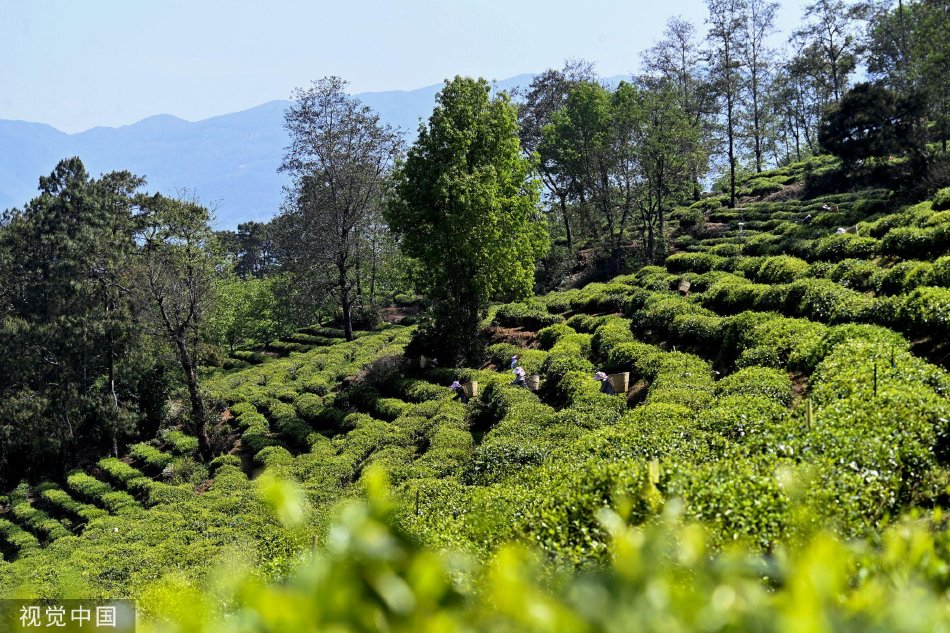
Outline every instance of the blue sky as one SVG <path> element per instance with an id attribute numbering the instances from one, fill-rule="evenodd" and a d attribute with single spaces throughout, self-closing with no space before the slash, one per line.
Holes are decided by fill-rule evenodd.
<path id="1" fill-rule="evenodd" d="M 661 34 L 668 16 L 681 15 L 701 24 L 705 17 L 704 0 L 625 1 L 493 0 L 306 1 L 275 0 L 0 0 L 0 118 L 44 122 L 71 133 L 100 125 L 121 126 L 161 112 L 194 121 L 288 97 L 293 88 L 332 73 L 350 80 L 352 92 L 412 89 L 437 83 L 457 73 L 500 79 L 559 65 L 570 56 L 596 61 L 599 72 L 608 76 L 636 71 L 640 51 L 650 46 Z M 779 14 L 779 28 L 787 34 L 796 24 L 805 0 L 786 0 Z"/>

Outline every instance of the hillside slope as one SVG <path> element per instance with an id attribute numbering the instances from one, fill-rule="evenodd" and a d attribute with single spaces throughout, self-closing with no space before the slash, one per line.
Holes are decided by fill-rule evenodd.
<path id="1" fill-rule="evenodd" d="M 745 183 L 745 204 L 732 211 L 714 197 L 677 212 L 676 252 L 662 266 L 649 266 L 609 281 L 492 308 L 485 335 L 496 337 L 481 368 L 431 368 L 403 356 L 414 328 L 388 324 L 347 344 L 318 326 L 270 348 L 280 358 L 253 352 L 239 354 L 239 367 L 216 373 L 207 387 L 228 406 L 225 420 L 240 440 L 203 475 L 160 481 L 176 450 L 168 443 L 134 449 L 126 461 L 104 459 L 93 474 L 74 474 L 67 482 L 71 501 L 51 486 L 13 491 L 0 523 L 6 564 L 0 566 L 0 592 L 7 596 L 24 583 L 37 595 L 60 596 L 64 588 L 98 595 L 147 596 L 158 576 L 170 567 L 198 584 L 209 581 L 210 560 L 238 553 L 270 580 L 289 570 L 310 538 L 336 552 L 326 530 L 339 500 L 363 497 L 376 465 L 387 469 L 396 501 L 392 522 L 427 548 L 461 550 L 487 561 L 508 541 L 529 544 L 570 569 L 609 564 L 612 532 L 601 511 L 609 506 L 633 526 L 659 526 L 675 506 L 679 518 L 702 526 L 704 547 L 715 554 L 737 545 L 774 558 L 823 529 L 874 550 L 895 518 L 913 512 L 940 538 L 950 476 L 950 377 L 943 367 L 950 330 L 950 217 L 944 198 L 898 207 L 888 191 L 874 190 L 816 198 L 766 201 L 800 180 L 805 166 L 799 163 Z M 302 525 L 286 529 L 259 493 L 271 476 L 293 481 L 310 508 Z M 593 376 L 597 369 L 629 376 L 628 391 L 615 395 L 602 394 Z M 541 380 L 536 392 L 512 385 L 508 361 L 516 352 L 524 369 Z M 479 395 L 466 405 L 447 387 L 454 380 L 478 383 Z M 921 581 L 937 592 L 943 577 L 936 571 Z M 946 548 L 933 553 L 934 563 L 946 561 Z M 577 618 L 597 618 L 575 604 Z"/>
<path id="2" fill-rule="evenodd" d="M 191 123 L 169 115 L 153 116 L 131 125 L 114 128 L 99 127 L 75 134 L 65 134 L 45 124 L 0 120 L 0 210 L 23 205 L 35 195 L 38 176 L 49 173 L 60 159 L 78 155 L 92 175 L 119 169 L 147 177 L 149 190 L 172 194 L 185 189 L 195 192 L 205 204 L 217 209 L 215 228 L 234 229 L 241 221 L 267 221 L 276 214 L 283 199 L 283 186 L 290 183 L 285 175 L 276 173 L 288 141 L 283 126 L 283 114 L 290 101 L 275 100 L 250 109 Z M 410 141 L 415 138 L 419 120 L 431 113 L 440 84 L 412 90 L 366 93 L 355 95 L 378 113 L 384 122 L 402 129 Z M 527 85 L 533 76 L 525 74 L 499 81 L 496 85 L 501 90 Z"/>

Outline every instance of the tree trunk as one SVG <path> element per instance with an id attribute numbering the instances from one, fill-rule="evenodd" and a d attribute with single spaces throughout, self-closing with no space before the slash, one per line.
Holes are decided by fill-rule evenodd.
<path id="1" fill-rule="evenodd" d="M 654 264 L 655 240 L 654 229 L 652 219 L 646 223 L 647 227 L 646 259 L 648 264 Z"/>
<path id="2" fill-rule="evenodd" d="M 192 426 L 199 442 L 199 448 L 204 458 L 209 461 L 212 456 L 212 451 L 207 430 L 207 415 L 199 387 L 196 368 L 188 348 L 185 333 L 181 333 L 175 340 L 179 355 L 179 359 L 185 374 L 191 407 Z"/>
<path id="3" fill-rule="evenodd" d="M 756 169 L 756 173 L 761 173 L 763 170 L 763 165 L 762 136 L 758 98 L 758 81 L 757 77 L 753 77 L 752 97 L 753 103 L 753 121 L 755 153 Z"/>
<path id="4" fill-rule="evenodd" d="M 566 203 L 566 196 L 563 194 L 558 194 L 561 211 L 565 229 L 568 252 L 573 253 L 573 241 Z"/>
<path id="5" fill-rule="evenodd" d="M 375 244 L 372 247 L 372 256 L 370 276 L 369 301 L 371 308 L 375 309 L 376 305 L 376 282 L 378 262 L 378 255 Z"/>
<path id="6" fill-rule="evenodd" d="M 730 166 L 730 208 L 736 208 L 736 174 L 734 119 L 734 96 L 732 82 L 732 74 L 730 67 L 732 63 L 728 39 L 725 43 L 726 90 L 727 114 L 728 155 Z"/>
<path id="7" fill-rule="evenodd" d="M 355 301 L 361 309 L 364 307 L 361 278 L 360 257 L 357 257 L 355 261 L 356 288 Z"/>
<path id="8" fill-rule="evenodd" d="M 340 293 L 340 303 L 342 311 L 342 319 L 345 338 L 348 342 L 354 340 L 351 311 L 353 302 L 349 294 L 349 289 L 347 281 L 346 266 L 342 263 L 338 263 L 338 268 L 339 274 L 338 285 Z"/>

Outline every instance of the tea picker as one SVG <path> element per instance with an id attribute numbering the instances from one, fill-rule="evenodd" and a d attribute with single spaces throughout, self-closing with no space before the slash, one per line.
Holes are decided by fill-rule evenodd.
<path id="1" fill-rule="evenodd" d="M 616 391 L 608 375 L 601 371 L 597 371 L 594 376 L 594 379 L 601 382 L 600 392 L 609 395 L 616 395 Z"/>
<path id="2" fill-rule="evenodd" d="M 515 376 L 515 380 L 510 384 L 528 389 L 526 381 L 526 373 L 523 367 L 517 366 L 513 371 Z"/>
<path id="3" fill-rule="evenodd" d="M 462 404 L 467 404 L 469 401 L 469 397 L 466 393 L 462 385 L 456 380 L 450 385 L 450 389 L 452 389 Z"/>

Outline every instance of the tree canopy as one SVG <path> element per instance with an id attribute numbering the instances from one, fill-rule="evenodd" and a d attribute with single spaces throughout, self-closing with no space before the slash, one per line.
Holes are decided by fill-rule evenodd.
<path id="1" fill-rule="evenodd" d="M 458 77 L 448 82 L 437 97 L 434 111 L 427 124 L 420 126 L 418 137 L 395 176 L 395 195 L 385 214 L 393 231 L 398 235 L 406 254 L 421 261 L 426 270 L 423 277 L 426 294 L 433 301 L 435 329 L 450 354 L 463 353 L 472 349 L 480 320 L 492 298 L 527 296 L 533 288 L 535 263 L 548 246 L 547 233 L 538 210 L 539 183 L 533 176 L 531 160 L 522 155 L 518 133 L 517 110 L 506 94 L 492 96 L 487 81 Z"/>

